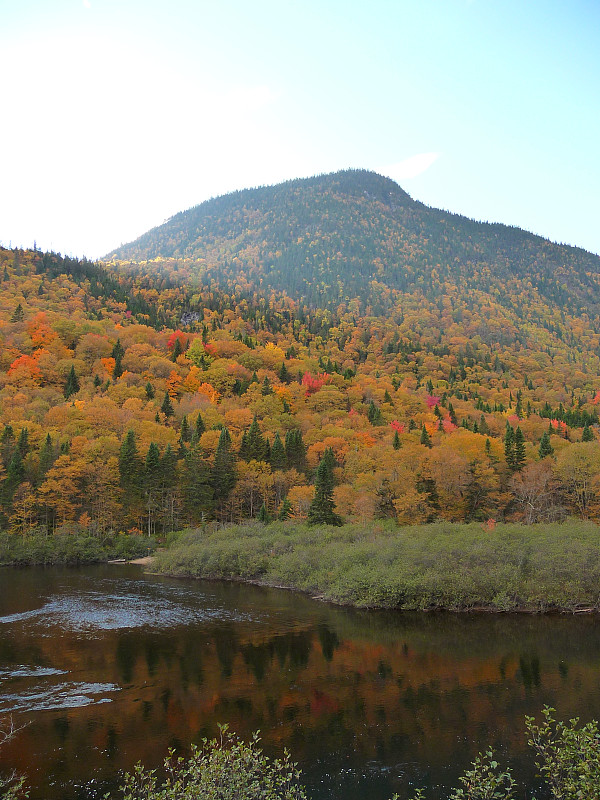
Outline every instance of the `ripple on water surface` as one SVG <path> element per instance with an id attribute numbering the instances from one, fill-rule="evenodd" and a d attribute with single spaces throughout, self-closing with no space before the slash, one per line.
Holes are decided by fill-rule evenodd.
<path id="1" fill-rule="evenodd" d="M 24 710 L 29 712 L 73 708 L 94 704 L 111 702 L 111 698 L 105 694 L 118 691 L 119 687 L 114 684 L 100 683 L 67 682 L 59 684 L 53 684 L 46 687 L 37 687 L 26 691 L 0 695 L 0 714 Z"/>
<path id="2" fill-rule="evenodd" d="M 236 621 L 249 620 L 250 615 L 225 608 L 216 604 L 213 598 L 186 591 L 184 587 L 168 586 L 156 587 L 150 596 L 147 590 L 149 585 L 118 581 L 102 581 L 102 585 L 92 591 L 79 589 L 67 594 L 50 596 L 43 605 L 35 609 L 0 617 L 0 624 L 10 625 L 19 623 L 35 627 L 37 636 L 52 635 L 51 629 L 57 627 L 77 633 L 84 633 L 88 636 L 95 631 L 117 630 L 144 627 L 160 629 L 215 619 Z"/>

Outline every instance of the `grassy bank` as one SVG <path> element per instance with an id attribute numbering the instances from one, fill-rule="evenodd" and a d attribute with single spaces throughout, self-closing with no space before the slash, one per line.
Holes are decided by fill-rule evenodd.
<path id="1" fill-rule="evenodd" d="M 568 521 L 561 524 L 526 526 L 507 523 L 485 531 L 480 524 L 436 524 L 401 528 L 387 524 L 347 525 L 339 528 L 307 526 L 293 523 L 247 524 L 210 531 L 185 532 L 166 551 L 158 554 L 152 570 L 171 575 L 244 580 L 302 590 L 334 602 L 368 608 L 379 608 L 467 610 L 480 607 L 498 611 L 525 610 L 534 611 L 600 609 L 600 526 L 580 521 Z"/>
<path id="2" fill-rule="evenodd" d="M 121 534 L 103 538 L 77 533 L 65 533 L 52 535 L 38 534 L 23 537 L 16 534 L 0 533 L 0 565 L 72 565 L 104 562 L 113 559 L 130 559 L 147 555 L 149 550 L 154 551 L 157 542 L 146 537 Z"/>

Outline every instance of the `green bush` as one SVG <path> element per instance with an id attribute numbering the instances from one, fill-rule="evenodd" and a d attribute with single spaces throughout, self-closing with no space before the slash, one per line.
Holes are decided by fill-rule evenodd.
<path id="1" fill-rule="evenodd" d="M 399 528 L 393 523 L 372 523 L 368 525 L 310 526 L 287 521 L 265 525 L 253 523 L 184 533 L 163 553 L 159 553 L 153 569 L 167 574 L 219 579 L 239 579 L 302 590 L 334 602 L 368 608 L 434 609 L 443 608 L 458 611 L 481 608 L 497 611 L 528 610 L 534 611 L 591 609 L 600 610 L 600 529 L 596 524 L 577 521 L 531 526 L 503 524 L 490 531 L 477 524 L 437 524 Z"/>
<path id="2" fill-rule="evenodd" d="M 156 541 L 152 538 L 123 534 L 102 538 L 78 532 L 49 535 L 43 531 L 24 537 L 19 535 L 6 533 L 0 534 L 0 565 L 76 565 L 93 563 L 122 558 L 130 559 L 146 555 L 156 549 Z"/>
<path id="3" fill-rule="evenodd" d="M 270 760 L 258 747 L 259 738 L 256 733 L 248 745 L 235 737 L 223 726 L 219 738 L 209 741 L 205 739 L 200 749 L 194 749 L 190 758 L 174 760 L 172 754 L 165 762 L 166 779 L 160 783 L 155 771 L 147 771 L 139 764 L 132 773 L 126 775 L 122 790 L 125 800 L 306 800 L 306 795 L 298 782 L 300 774 L 286 751 L 282 759 Z"/>

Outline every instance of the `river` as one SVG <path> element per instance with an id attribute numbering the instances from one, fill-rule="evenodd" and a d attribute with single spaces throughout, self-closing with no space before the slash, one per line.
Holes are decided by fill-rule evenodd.
<path id="1" fill-rule="evenodd" d="M 311 800 L 387 800 L 395 790 L 405 800 L 418 785 L 426 788 L 429 799 L 441 800 L 479 751 L 491 745 L 529 787 L 538 785 L 524 733 L 524 715 L 538 715 L 544 704 L 555 706 L 559 718 L 600 718 L 600 621 L 594 616 L 467 615 L 370 612 L 333 607 L 294 593 L 247 586 L 145 576 L 139 566 L 105 565 L 75 569 L 47 568 L 0 570 L 0 718 L 9 715 L 24 728 L 0 752 L 0 772 L 15 767 L 27 775 L 32 800 L 98 798 L 118 785 L 120 774 L 138 762 L 157 767 L 171 746 L 185 755 L 191 743 L 216 735 L 220 722 L 246 738 L 259 728 L 264 749 L 273 756 L 287 747 L 300 764 Z"/>

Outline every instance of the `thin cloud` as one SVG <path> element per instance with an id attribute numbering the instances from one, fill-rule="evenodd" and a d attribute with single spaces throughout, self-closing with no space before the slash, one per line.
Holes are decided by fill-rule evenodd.
<path id="1" fill-rule="evenodd" d="M 440 156 L 440 152 L 427 152 L 414 155 L 398 163 L 386 166 L 381 170 L 384 174 L 393 179 L 399 181 L 412 179 L 420 175 L 430 168 L 437 160 Z"/>

